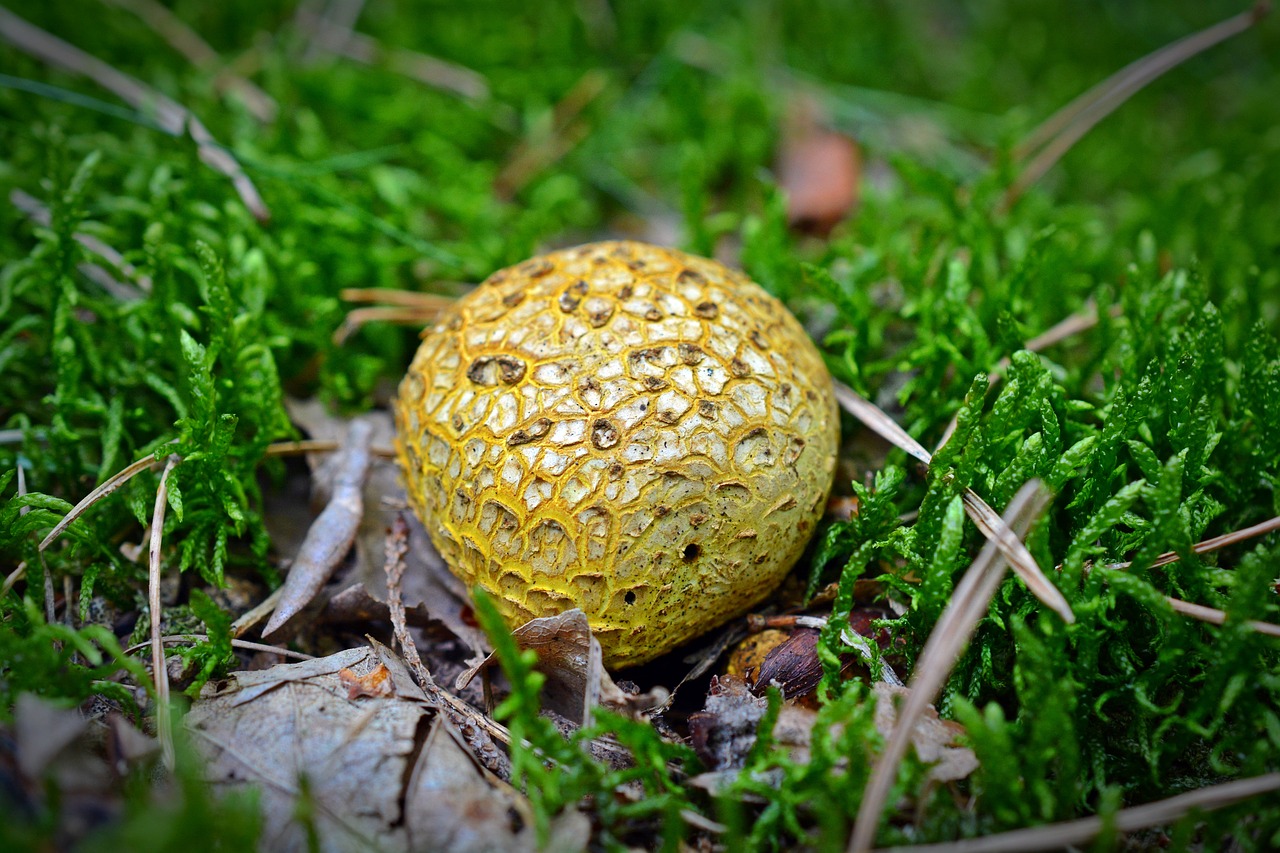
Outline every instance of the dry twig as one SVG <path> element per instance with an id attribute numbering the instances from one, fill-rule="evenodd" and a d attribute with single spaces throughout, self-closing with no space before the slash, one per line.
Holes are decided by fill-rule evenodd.
<path id="1" fill-rule="evenodd" d="M 848 847 L 849 853 L 863 853 L 871 847 L 888 794 L 911 739 L 911 734 L 922 713 L 934 700 L 966 646 L 1004 576 L 1005 563 L 996 539 L 988 542 L 954 590 L 951 599 L 925 644 L 910 681 L 910 692 L 899 711 L 883 752 L 878 756 L 867 783 Z M 1033 480 L 1022 487 L 1006 508 L 1004 529 L 1012 536 L 1022 536 L 1047 505 L 1050 496 L 1039 482 Z"/>
<path id="2" fill-rule="evenodd" d="M 1098 324 L 1100 317 L 1096 304 L 1091 301 L 1082 310 L 1069 316 L 1041 334 L 1027 341 L 1023 349 L 1033 352 L 1038 352 L 1094 327 Z M 1003 357 L 989 373 L 989 390 L 999 383 L 1011 363 L 1010 357 Z M 935 447 L 935 453 L 949 441 L 957 426 L 958 413 L 951 419 Z M 1108 309 L 1108 315 L 1114 319 L 1123 315 L 1123 307 L 1117 303 Z"/>
<path id="3" fill-rule="evenodd" d="M 591 69 L 584 74 L 552 109 L 550 126 L 546 132 L 527 137 L 518 144 L 494 181 L 495 191 L 500 197 L 511 198 L 541 171 L 553 164 L 574 148 L 587 134 L 588 129 L 580 115 L 607 88 L 608 78 L 600 69 Z"/>
<path id="4" fill-rule="evenodd" d="M 219 55 L 199 34 L 168 8 L 155 0 L 101 0 L 105 4 L 131 12 L 156 32 L 174 49 L 198 69 L 214 73 L 213 84 L 218 92 L 232 92 L 239 97 L 248 111 L 261 122 L 268 123 L 274 121 L 278 113 L 278 105 L 274 99 L 257 85 L 226 67 Z"/>
<path id="5" fill-rule="evenodd" d="M 115 249 L 94 236 L 76 232 L 72 237 L 84 248 L 104 259 L 127 277 L 137 283 L 138 287 L 134 288 L 115 279 L 101 266 L 85 262 L 78 265 L 78 269 L 88 278 L 101 286 L 113 296 L 123 301 L 135 301 L 151 291 L 152 283 L 150 277 L 140 272 Z M 38 200 L 21 190 L 13 189 L 9 195 L 10 202 L 38 225 L 51 228 L 52 220 L 50 210 Z"/>
<path id="6" fill-rule="evenodd" d="M 282 647 L 242 640 L 233 638 L 230 642 L 232 646 L 243 650 L 270 653 L 297 660 L 314 660 L 314 656 Z M 179 634 L 162 636 L 161 641 L 164 645 L 175 645 L 196 642 L 208 642 L 208 636 L 201 634 Z M 131 646 L 124 650 L 124 654 L 129 655 L 146 648 L 150 649 L 153 641 L 149 639 Z"/>
<path id="7" fill-rule="evenodd" d="M 406 567 L 404 557 L 408 547 L 408 526 L 402 514 L 397 514 L 386 541 L 384 568 L 387 576 L 388 592 L 387 603 L 396 641 L 400 646 L 404 660 L 430 702 L 447 715 L 472 748 L 474 756 L 492 772 L 501 773 L 503 768 L 490 761 L 493 740 L 510 745 L 512 738 L 509 731 L 438 685 L 421 660 L 416 645 L 408 631 L 401 586 L 402 577 Z M 526 741 L 525 748 L 533 749 Z"/>
<path id="8" fill-rule="evenodd" d="M 1200 554 L 1210 553 L 1280 529 L 1280 515 L 1255 525 L 1196 543 L 1190 549 L 1193 553 Z M 1184 601 L 1170 596 L 1165 596 L 1166 601 L 1174 611 L 1198 620 L 1217 625 L 1224 625 L 1228 615 L 1219 609 Z M 1248 620 L 1244 624 L 1252 630 L 1270 636 L 1280 637 L 1280 625 L 1258 620 Z M 1181 558 L 1177 552 L 1165 552 L 1152 561 L 1151 568 L 1172 564 Z M 1111 571 L 1123 571 L 1131 566 L 1132 562 L 1127 561 L 1100 565 L 1095 567 Z"/>
<path id="9" fill-rule="evenodd" d="M 24 52 L 53 66 L 89 77 L 127 102 L 136 109 L 151 112 L 162 129 L 174 136 L 189 134 L 197 146 L 201 160 L 230 179 L 245 205 L 259 221 L 266 222 L 271 216 L 255 186 L 232 154 L 216 140 L 199 119 L 184 106 L 104 62 L 23 19 L 4 8 L 0 8 L 0 36 Z"/>
<path id="10" fill-rule="evenodd" d="M 106 480 L 72 508 L 40 543 L 39 550 L 43 551 L 65 531 L 67 527 L 82 515 L 92 506 L 118 489 L 139 473 L 161 463 L 151 454 L 132 463 Z"/>
<path id="11" fill-rule="evenodd" d="M 365 324 L 372 322 L 388 322 L 410 326 L 420 326 L 434 319 L 439 310 L 428 312 L 416 308 L 394 307 L 379 307 L 356 308 L 347 314 L 343 322 L 334 332 L 331 339 L 335 345 L 342 345 Z"/>
<path id="12" fill-rule="evenodd" d="M 307 3 L 298 8 L 297 20 L 301 29 L 315 34 L 312 45 L 365 65 L 387 64 L 393 71 L 430 87 L 455 94 L 470 100 L 483 100 L 488 98 L 490 93 L 486 78 L 474 70 L 421 53 L 404 49 L 384 47 L 377 39 L 354 30 L 349 25 L 345 28 L 338 27 L 328 17 L 316 14 Z"/>
<path id="13" fill-rule="evenodd" d="M 1196 554 L 1204 554 L 1216 551 L 1280 529 L 1280 515 L 1258 524 L 1196 543 L 1189 549 Z M 1171 564 L 1180 560 L 1180 555 L 1175 552 L 1165 552 L 1154 559 L 1149 567 L 1154 568 Z M 1101 568 L 1119 570 L 1130 568 L 1132 561 L 1104 564 Z"/>
<path id="14" fill-rule="evenodd" d="M 434 683 L 422 662 L 415 643 L 408 631 L 401 585 L 406 566 L 404 558 L 408 550 L 409 527 L 402 513 L 397 513 L 385 542 L 385 553 L 384 568 L 387 579 L 388 594 L 387 603 L 395 640 L 400 646 L 402 655 L 421 685 Z"/>

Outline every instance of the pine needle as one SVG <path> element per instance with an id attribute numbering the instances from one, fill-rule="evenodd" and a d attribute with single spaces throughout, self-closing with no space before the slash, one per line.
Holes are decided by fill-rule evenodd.
<path id="1" fill-rule="evenodd" d="M 1109 821 L 1111 827 L 1122 833 L 1172 824 L 1194 811 L 1207 812 L 1223 808 L 1280 789 L 1280 773 L 1271 773 L 1204 788 L 1165 799 L 1120 810 Z M 1058 850 L 1084 844 L 1102 833 L 1108 825 L 1108 819 L 1096 816 L 1076 820 L 1001 833 L 984 837 L 941 843 L 879 849 L 876 853 L 998 853 L 1031 853 L 1035 851 Z"/>
<path id="2" fill-rule="evenodd" d="M 994 537 L 984 547 L 956 587 L 951 599 L 925 644 L 909 683 L 910 692 L 903 703 L 883 751 L 877 758 L 867 783 L 848 847 L 849 853 L 866 853 L 874 841 L 876 830 L 899 766 L 911 741 L 911 733 L 924 711 L 933 701 L 962 654 L 1004 576 L 1005 562 Z M 1048 504 L 1050 496 L 1039 481 L 1033 480 L 1024 485 L 1010 502 L 1004 517 L 1004 528 L 1010 536 L 1021 537 Z"/>
<path id="3" fill-rule="evenodd" d="M 271 215 L 255 186 L 229 151 L 217 141 L 199 119 L 185 107 L 141 82 L 12 13 L 0 6 L 0 37 L 24 52 L 53 66 L 86 76 L 123 99 L 136 109 L 152 111 L 159 124 L 168 132 L 175 135 L 188 133 L 196 144 L 202 161 L 229 178 L 247 208 L 261 222 L 269 221 Z"/>
<path id="4" fill-rule="evenodd" d="M 983 533 L 1001 552 L 1032 593 L 1069 624 L 1076 620 L 1063 594 L 1052 584 L 1022 543 L 1010 530 L 997 513 L 978 495 L 967 487 L 963 494 L 964 507 L 969 516 Z M 836 397 L 841 406 L 887 440 L 927 465 L 931 463 L 932 457 L 921 445 L 885 413 L 847 386 L 837 381 L 835 385 Z"/>
<path id="5" fill-rule="evenodd" d="M 97 487 L 78 503 L 63 518 L 46 536 L 39 546 L 39 550 L 43 551 L 54 541 L 77 519 L 92 506 L 118 489 L 139 473 L 161 463 L 152 455 L 148 455 L 130 464 Z"/>
<path id="6" fill-rule="evenodd" d="M 1011 203 L 1047 172 L 1082 138 L 1097 124 L 1145 86 L 1179 65 L 1224 41 L 1250 29 L 1269 13 L 1271 3 L 1263 1 L 1245 11 L 1205 29 L 1176 41 L 1132 63 L 1078 97 L 1035 129 L 1014 152 L 1019 159 L 1032 157 L 1007 192 L 1006 202 Z"/>

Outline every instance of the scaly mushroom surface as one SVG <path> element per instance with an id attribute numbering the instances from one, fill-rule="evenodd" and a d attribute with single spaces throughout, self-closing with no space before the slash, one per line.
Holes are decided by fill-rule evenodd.
<path id="1" fill-rule="evenodd" d="M 452 571 L 466 583 L 488 591 L 511 626 L 578 606 L 584 610 L 612 668 L 643 663 L 746 611 L 774 590 L 802 553 L 823 511 L 835 469 L 838 412 L 829 375 L 812 341 L 783 305 L 742 274 L 711 260 L 635 242 L 603 242 L 550 253 L 498 272 L 444 313 L 425 335 L 395 401 L 399 451 L 410 500 Z"/>

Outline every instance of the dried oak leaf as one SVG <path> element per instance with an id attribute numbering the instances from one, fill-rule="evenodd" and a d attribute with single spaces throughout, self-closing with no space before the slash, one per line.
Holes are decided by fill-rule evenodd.
<path id="1" fill-rule="evenodd" d="M 205 757 L 210 780 L 217 786 L 259 785 L 264 815 L 263 849 L 287 851 L 307 849 L 307 832 L 293 819 L 305 776 L 321 850 L 334 852 L 354 849 L 458 851 L 534 850 L 537 842 L 527 821 L 518 828 L 510 816 L 528 811 L 522 796 L 489 783 L 442 715 L 436 712 L 402 666 L 391 666 L 372 649 L 352 649 L 321 659 L 259 671 L 235 673 L 216 689 L 208 689 L 186 716 L 186 725 Z M 350 697 L 350 678 L 365 683 L 390 683 L 395 695 Z M 585 841 L 585 834 L 575 829 L 568 839 Z"/>

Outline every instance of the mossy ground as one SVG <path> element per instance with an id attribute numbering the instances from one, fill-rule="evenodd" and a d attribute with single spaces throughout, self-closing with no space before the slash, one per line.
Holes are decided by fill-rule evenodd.
<path id="1" fill-rule="evenodd" d="M 822 342 L 834 373 L 878 402 L 930 447 L 957 412 L 961 428 L 924 477 L 891 452 L 855 519 L 830 525 L 809 566 L 818 581 L 843 580 L 837 611 L 849 607 L 855 577 L 879 577 L 910 609 L 893 627 L 917 651 L 982 539 L 964 520 L 957 494 L 970 485 L 999 510 L 1028 476 L 1041 476 L 1058 494 L 1030 546 L 1072 603 L 1078 622 L 1067 628 L 1009 579 L 948 686 L 939 709 L 964 723 L 983 767 L 966 785 L 972 803 L 927 790 L 918 821 L 882 828 L 881 843 L 952 839 L 1101 812 L 1280 767 L 1280 654 L 1247 620 L 1279 621 L 1280 540 L 1275 533 L 1215 555 L 1195 556 L 1191 543 L 1280 515 L 1280 29 L 1272 19 L 1165 75 L 1100 124 L 1027 194 L 1006 209 L 1004 190 L 1017 175 L 1014 146 L 1041 119 L 1124 64 L 1244 8 L 1227 3 L 717 3 L 713 2 L 366 4 L 356 28 L 388 47 L 417 50 L 472 70 L 465 95 L 410 79 L 391 55 L 371 66 L 318 51 L 294 4 L 177 2 L 172 9 L 220 54 L 215 67 L 196 68 L 135 15 L 103 2 L 13 6 L 25 18 L 186 105 L 241 162 L 272 213 L 267 223 L 247 212 L 231 181 L 203 163 L 197 147 L 95 85 L 6 48 L 0 55 L 0 190 L 27 192 L 51 211 L 47 227 L 0 203 L 0 547 L 6 572 L 26 559 L 29 578 L 0 600 L 0 718 L 24 689 L 73 705 L 102 690 L 120 655 L 106 629 L 45 625 L 35 543 L 77 499 L 125 464 L 148 454 L 184 456 L 170 484 L 166 564 L 214 586 L 230 574 L 272 573 L 260 491 L 267 444 L 293 435 L 282 397 L 315 395 L 353 412 L 383 403 L 411 356 L 417 330 L 370 324 L 340 347 L 330 339 L 346 313 L 342 288 L 391 287 L 446 292 L 544 248 L 615 235 L 669 237 L 690 250 L 733 249 L 747 273 L 790 304 Z M 606 721 L 638 755 L 652 799 L 642 814 L 597 796 L 601 844 L 681 837 L 680 808 L 694 808 L 727 824 L 731 847 L 842 846 L 865 779 L 860 741 L 872 731 L 861 685 L 831 686 L 821 721 L 842 723 L 800 767 L 760 744 L 739 783 L 716 801 L 680 787 L 661 768 L 690 758 L 635 725 Z M 772 170 L 790 110 L 802 96 L 862 146 L 862 203 L 826 240 L 792 234 Z M 146 570 L 120 552 L 148 523 L 158 475 L 147 472 L 89 513 L 44 558 L 58 591 L 68 577 L 86 627 L 94 597 L 136 609 Z M 550 776 L 539 761 L 517 763 L 548 812 L 621 781 L 538 727 L 530 693 L 517 692 L 506 709 L 513 726 L 571 769 Z M 1175 844 L 1274 846 L 1280 811 L 1272 797 L 1172 829 Z M 1124 315 L 1039 356 L 1019 352 L 1024 342 L 1093 300 Z M 279 111 L 264 123 L 216 82 L 223 65 L 262 86 Z M 1164 595 L 1226 610 L 1227 624 L 1214 628 L 1173 613 Z M 198 836 L 224 824 L 194 805 L 164 827 Z M 133 273 L 105 264 L 73 235 L 88 234 L 124 253 Z M 46 813 L 0 830 L 33 845 L 57 820 Z M 199 595 L 189 605 L 215 637 L 227 626 Z M 124 287 L 106 290 L 82 271 L 84 262 L 103 264 Z M 191 651 L 213 669 L 228 662 L 228 648 L 213 642 Z M 984 376 L 1004 356 L 1014 360 L 1007 380 L 987 394 Z M 902 790 L 924 791 L 915 766 L 901 778 Z M 1183 556 L 1172 566 L 1148 568 L 1166 550 Z M 19 465 L 30 495 L 16 497 Z M 1096 566 L 1131 559 L 1128 572 Z"/>

